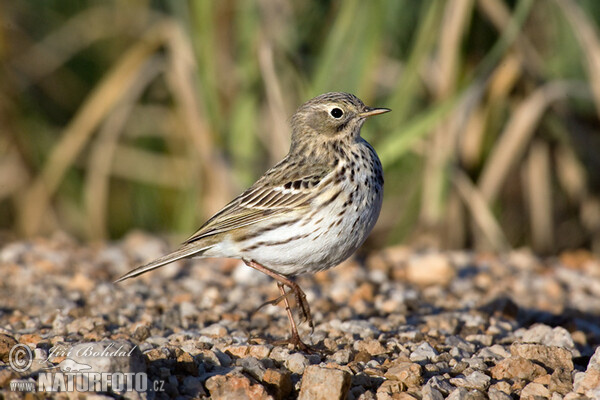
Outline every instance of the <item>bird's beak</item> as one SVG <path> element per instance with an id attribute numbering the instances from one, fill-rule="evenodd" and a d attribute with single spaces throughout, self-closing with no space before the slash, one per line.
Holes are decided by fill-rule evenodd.
<path id="1" fill-rule="evenodd" d="M 365 111 L 362 112 L 358 114 L 360 118 L 365 118 L 385 113 L 392 111 L 391 110 L 387 108 L 376 108 L 366 107 Z"/>

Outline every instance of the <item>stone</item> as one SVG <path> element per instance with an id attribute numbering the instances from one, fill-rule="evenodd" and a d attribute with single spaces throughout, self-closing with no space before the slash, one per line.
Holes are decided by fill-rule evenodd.
<path id="1" fill-rule="evenodd" d="M 342 349 L 337 351 L 331 356 L 331 360 L 337 363 L 337 364 L 344 365 L 348 364 L 352 359 L 353 358 L 353 354 L 351 350 L 349 349 Z"/>
<path id="2" fill-rule="evenodd" d="M 262 385 L 250 382 L 252 381 L 237 370 L 224 375 L 218 375 L 210 377 L 205 384 L 206 388 L 209 392 L 212 399 L 219 400 L 240 400 L 244 399 L 261 400 L 273 399 Z"/>
<path id="3" fill-rule="evenodd" d="M 521 341 L 525 343 L 536 343 L 551 346 L 563 347 L 572 351 L 576 351 L 574 341 L 569 332 L 564 328 L 559 326 L 553 328 L 543 324 L 536 324 L 526 330 L 521 330 L 515 333 L 517 337 L 521 336 Z"/>
<path id="4" fill-rule="evenodd" d="M 373 356 L 381 355 L 387 353 L 387 349 L 377 340 L 373 339 L 368 339 L 366 340 L 358 341 L 355 347 L 359 352 L 363 351 Z"/>
<path id="5" fill-rule="evenodd" d="M 272 349 L 272 346 L 268 345 L 251 345 L 250 347 L 249 345 L 248 355 L 251 356 L 255 357 L 258 359 L 263 359 L 268 357 Z"/>
<path id="6" fill-rule="evenodd" d="M 406 271 L 406 277 L 408 281 L 414 284 L 422 286 L 435 285 L 443 285 L 448 283 L 455 275 L 455 271 L 448 257 L 442 254 L 436 253 L 418 255 L 411 257 L 408 261 Z"/>
<path id="7" fill-rule="evenodd" d="M 533 381 L 534 379 L 547 373 L 545 369 L 539 365 L 519 356 L 512 357 L 499 361 L 494 367 L 490 368 L 490 372 L 493 378 L 498 380 L 509 379 L 521 379 L 529 381 Z"/>
<path id="8" fill-rule="evenodd" d="M 484 391 L 489 387 L 491 379 L 490 377 L 479 371 L 475 371 L 466 376 L 460 375 L 454 378 L 450 379 L 450 383 L 455 386 L 459 387 L 463 387 L 467 389 L 474 389 Z"/>
<path id="9" fill-rule="evenodd" d="M 311 365 L 306 368 L 303 375 L 301 387 L 298 400 L 321 400 L 345 399 L 350 388 L 351 380 L 351 375 L 344 370 L 324 368 L 316 365 Z"/>
<path id="10" fill-rule="evenodd" d="M 197 398 L 201 397 L 206 396 L 206 391 L 205 393 L 204 387 L 200 378 L 192 376 L 187 376 L 183 379 L 182 386 L 182 390 L 184 394 Z"/>
<path id="11" fill-rule="evenodd" d="M 560 368 L 555 369 L 550 378 L 550 381 L 548 385 L 549 390 L 553 393 L 558 393 L 564 395 L 571 391 L 573 387 L 572 379 L 570 371 Z"/>
<path id="12" fill-rule="evenodd" d="M 285 361 L 285 367 L 293 373 L 302 374 L 307 366 L 310 365 L 309 361 L 303 354 L 299 353 L 294 353 L 288 357 Z"/>
<path id="13" fill-rule="evenodd" d="M 260 361 L 254 357 L 245 357 L 247 358 L 238 359 L 235 364 L 241 366 L 245 372 L 246 372 L 254 378 L 258 380 L 262 380 L 266 369 Z"/>
<path id="14" fill-rule="evenodd" d="M 10 351 L 14 346 L 18 344 L 18 343 L 14 337 L 4 334 L 0 334 L 0 358 L 3 362 L 8 363 L 9 361 L 9 357 Z"/>
<path id="15" fill-rule="evenodd" d="M 422 389 L 421 392 L 422 396 L 422 400 L 444 400 L 444 397 L 440 391 L 434 388 L 429 385 L 425 385 Z"/>
<path id="16" fill-rule="evenodd" d="M 265 384 L 270 388 L 272 393 L 274 393 L 276 399 L 282 399 L 287 397 L 291 393 L 292 389 L 292 385 L 291 376 L 290 372 L 282 370 L 276 369 L 267 369 L 264 373 L 262 379 Z"/>
<path id="17" fill-rule="evenodd" d="M 480 392 L 476 390 L 472 390 L 470 391 L 465 388 L 461 387 L 451 392 L 449 396 L 445 400 L 483 400 L 487 397 Z"/>
<path id="18" fill-rule="evenodd" d="M 410 360 L 414 362 L 425 361 L 431 360 L 438 354 L 436 350 L 428 343 L 424 342 L 415 349 L 410 355 Z"/>
<path id="19" fill-rule="evenodd" d="M 574 386 L 574 391 L 580 394 L 584 394 L 589 397 L 596 398 L 593 393 L 596 393 L 600 388 L 600 370 L 596 369 L 588 369 L 580 380 L 578 380 Z"/>
<path id="20" fill-rule="evenodd" d="M 19 375 L 14 371 L 10 368 L 3 368 L 5 369 L 0 369 L 0 388 L 6 388 L 13 379 L 15 379 L 19 378 Z"/>
<path id="21" fill-rule="evenodd" d="M 524 400 L 536 400 L 540 398 L 550 398 L 551 394 L 549 390 L 544 385 L 537 383 L 532 382 L 527 385 L 522 389 L 520 398 Z"/>
<path id="22" fill-rule="evenodd" d="M 197 376 L 199 372 L 199 368 L 191 354 L 186 352 L 182 352 L 177 358 L 177 371 L 183 373 L 187 375 Z"/>
<path id="23" fill-rule="evenodd" d="M 398 381 L 404 383 L 408 387 L 417 387 L 422 385 L 423 381 L 422 373 L 422 369 L 420 365 L 415 363 L 407 362 L 401 362 L 397 363 L 387 370 L 384 376 L 388 379 Z"/>
<path id="24" fill-rule="evenodd" d="M 407 388 L 405 384 L 398 381 L 388 380 L 385 381 L 378 387 L 376 395 L 377 400 L 393 400 L 399 397 L 401 393 L 403 393 Z"/>
<path id="25" fill-rule="evenodd" d="M 222 325 L 218 323 L 216 323 L 211 325 L 200 330 L 200 334 L 205 335 L 210 337 L 214 337 L 218 338 L 226 336 L 228 333 L 226 328 Z"/>
<path id="26" fill-rule="evenodd" d="M 487 394 L 490 400 L 512 400 L 512 397 L 504 392 L 496 388 L 490 387 Z"/>
<path id="27" fill-rule="evenodd" d="M 574 367 L 572 359 L 572 353 L 568 350 L 560 347 L 552 346 L 547 346 L 539 344 L 521 343 L 513 343 L 510 348 L 511 354 L 515 356 L 519 356 L 539 363 L 553 370 L 557 368 L 563 368 L 569 371 L 572 371 Z"/>

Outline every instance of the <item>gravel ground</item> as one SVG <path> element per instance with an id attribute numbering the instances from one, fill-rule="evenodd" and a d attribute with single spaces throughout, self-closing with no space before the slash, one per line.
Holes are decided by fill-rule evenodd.
<path id="1" fill-rule="evenodd" d="M 167 398 L 338 399 L 573 399 L 600 398 L 600 262 L 584 251 L 565 253 L 560 258 L 540 259 L 523 250 L 501 255 L 460 252 L 417 251 L 397 246 L 359 260 L 353 259 L 332 270 L 297 278 L 311 305 L 316 330 L 311 334 L 305 323 L 300 326 L 301 337 L 316 349 L 316 354 L 303 354 L 271 343 L 288 336 L 288 323 L 283 307 L 269 305 L 252 314 L 259 305 L 278 296 L 275 282 L 234 260 L 191 260 L 178 262 L 138 278 L 113 286 L 112 280 L 133 267 L 165 253 L 169 249 L 163 240 L 134 232 L 120 242 L 95 247 L 83 246 L 63 235 L 32 241 L 7 243 L 0 250 L 0 387 L 5 398 L 45 398 L 47 394 L 10 391 L 10 382 L 19 379 L 38 384 L 44 371 L 63 371 L 67 361 L 88 365 L 91 371 L 146 373 L 149 392 L 120 391 L 118 386 L 105 387 L 104 392 L 87 394 L 96 399 L 115 397 L 160 399 Z M 17 342 L 29 346 L 35 359 L 29 369 L 18 373 L 9 366 L 9 351 Z M 111 356 L 89 355 L 79 350 L 92 348 L 123 351 Z M 74 393 L 53 393 L 52 397 L 77 398 Z"/>

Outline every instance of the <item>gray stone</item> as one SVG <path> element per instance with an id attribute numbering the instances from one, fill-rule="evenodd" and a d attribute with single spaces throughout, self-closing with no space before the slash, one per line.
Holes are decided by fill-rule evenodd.
<path id="1" fill-rule="evenodd" d="M 182 390 L 184 394 L 197 398 L 207 395 L 202 384 L 200 378 L 192 376 L 186 376 L 182 383 Z"/>
<path id="2" fill-rule="evenodd" d="M 337 363 L 338 364 L 343 365 L 347 364 L 352 360 L 353 354 L 351 350 L 349 349 L 342 349 L 337 351 L 331 356 L 331 360 Z"/>
<path id="3" fill-rule="evenodd" d="M 241 366 L 243 370 L 253 377 L 258 380 L 262 380 L 266 369 L 262 363 L 258 359 L 254 357 L 247 357 L 240 359 L 236 360 L 236 365 Z"/>
<path id="4" fill-rule="evenodd" d="M 536 343 L 548 346 L 553 346 L 562 347 L 571 350 L 576 356 L 580 353 L 576 350 L 574 342 L 569 332 L 563 327 L 552 327 L 542 324 L 537 324 L 525 330 L 521 329 L 514 333 L 515 335 L 520 338 L 523 343 Z"/>
<path id="5" fill-rule="evenodd" d="M 488 388 L 490 384 L 491 378 L 483 373 L 478 371 L 475 371 L 470 374 L 466 376 L 460 375 L 455 378 L 450 379 L 450 383 L 455 386 L 459 387 L 463 387 L 467 389 L 474 389 L 484 391 Z"/>
<path id="6" fill-rule="evenodd" d="M 444 400 L 444 397 L 440 391 L 436 389 L 429 385 L 425 385 L 422 389 L 421 393 L 422 395 L 422 400 Z"/>
<path id="7" fill-rule="evenodd" d="M 487 394 L 490 400 L 512 400 L 512 397 L 496 388 L 490 388 Z"/>
<path id="8" fill-rule="evenodd" d="M 428 343 L 424 342 L 415 349 L 410 355 L 410 360 L 414 362 L 425 361 L 431 360 L 438 355 L 437 351 Z"/>
<path id="9" fill-rule="evenodd" d="M 285 361 L 285 367 L 293 373 L 302 374 L 307 366 L 310 365 L 309 361 L 303 354 L 299 353 L 294 353 L 288 357 Z"/>

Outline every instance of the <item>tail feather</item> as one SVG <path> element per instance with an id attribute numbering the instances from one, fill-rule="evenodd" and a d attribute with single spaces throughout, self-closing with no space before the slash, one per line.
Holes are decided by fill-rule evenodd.
<path id="1" fill-rule="evenodd" d="M 124 280 L 138 276 L 147 272 L 158 268 L 175 261 L 188 257 L 200 255 L 210 247 L 200 248 L 193 246 L 183 247 L 173 252 L 132 270 L 118 278 L 114 283 L 120 282 Z"/>

